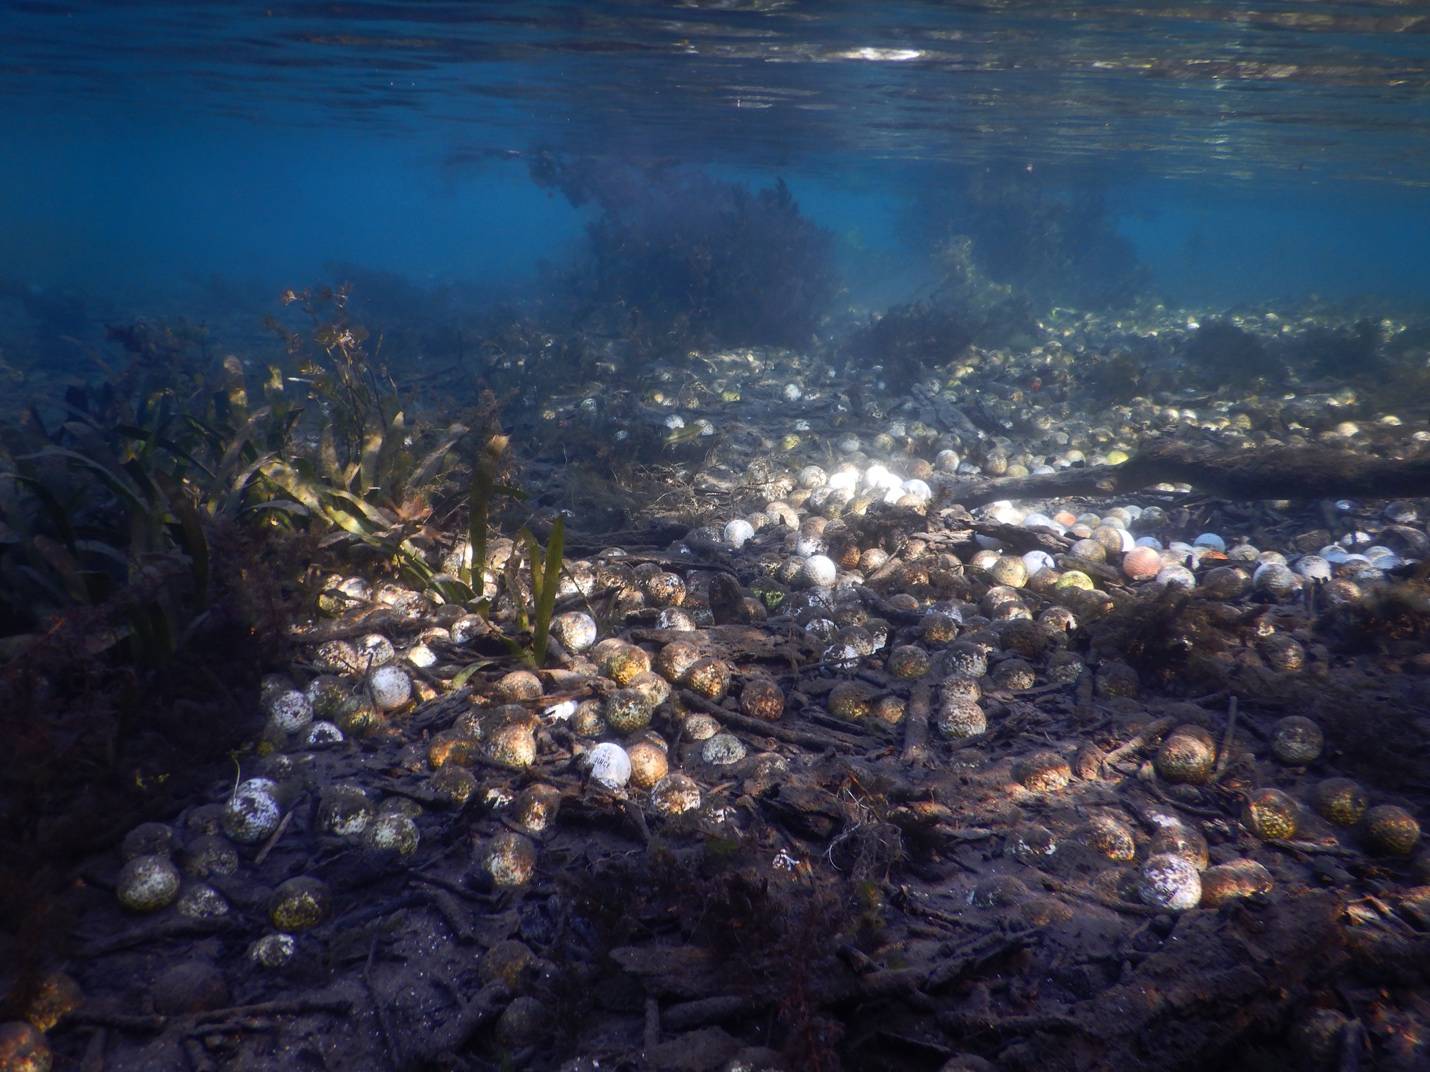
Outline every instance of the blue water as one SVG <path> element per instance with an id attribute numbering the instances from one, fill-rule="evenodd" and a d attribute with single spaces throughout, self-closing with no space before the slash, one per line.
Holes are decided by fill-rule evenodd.
<path id="1" fill-rule="evenodd" d="M 1118 232 L 1133 242 L 1158 296 L 1177 303 L 1229 306 L 1322 296 L 1416 303 L 1430 293 L 1430 17 L 1424 5 L 1394 2 L 1184 3 L 822 3 L 776 0 L 671 3 L 166 3 L 111 0 L 0 4 L 0 280 L 33 288 L 72 288 L 133 309 L 179 309 L 198 283 L 218 276 L 272 292 L 321 280 L 334 264 L 357 263 L 424 282 L 456 281 L 478 293 L 517 293 L 579 238 L 585 214 L 529 181 L 528 156 L 537 146 L 638 161 L 672 159 L 761 185 L 783 175 L 805 211 L 836 234 L 852 302 L 880 305 L 917 284 L 907 246 L 920 201 L 982 169 L 1012 170 L 1051 192 L 1096 186 Z"/>

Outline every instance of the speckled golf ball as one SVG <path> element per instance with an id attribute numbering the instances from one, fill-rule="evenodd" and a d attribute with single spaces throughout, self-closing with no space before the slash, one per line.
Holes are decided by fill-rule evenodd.
<path id="1" fill-rule="evenodd" d="M 271 970 L 282 968 L 292 961 L 297 951 L 296 941 L 290 934 L 269 934 L 258 939 L 249 947 L 248 956 L 251 962 L 260 967 Z"/>
<path id="2" fill-rule="evenodd" d="M 194 920 L 208 920 L 226 916 L 230 911 L 230 907 L 224 896 L 211 886 L 201 883 L 185 886 L 176 902 L 175 909 L 180 916 Z"/>
<path id="3" fill-rule="evenodd" d="M 179 871 L 167 855 L 152 854 L 138 856 L 125 863 L 119 874 L 116 884 L 116 894 L 121 904 L 132 911 L 151 912 L 166 907 L 177 898 L 182 878 Z"/>
<path id="4" fill-rule="evenodd" d="M 813 554 L 803 560 L 798 577 L 799 582 L 808 587 L 825 588 L 833 586 L 837 578 L 837 568 L 832 559 L 823 554 Z"/>
<path id="5" fill-rule="evenodd" d="M 305 693 L 290 689 L 277 694 L 266 705 L 268 714 L 273 724 L 286 733 L 296 733 L 310 723 L 314 716 L 312 705 Z"/>
<path id="6" fill-rule="evenodd" d="M 374 703 L 380 711 L 392 711 L 402 707 L 409 701 L 412 695 L 412 682 L 407 673 L 399 667 L 390 665 L 377 668 L 369 676 L 369 687 Z"/>
<path id="7" fill-rule="evenodd" d="M 1184 911 L 1197 907 L 1202 898 L 1202 886 L 1199 873 L 1191 863 L 1182 857 L 1167 853 L 1152 855 L 1144 864 L 1139 874 L 1137 888 L 1141 900 L 1151 907 L 1172 911 Z"/>
<path id="8" fill-rule="evenodd" d="M 282 819 L 282 808 L 277 798 L 278 787 L 272 780 L 265 778 L 252 778 L 240 784 L 225 805 L 223 819 L 223 829 L 230 839 L 241 844 L 256 844 L 271 836 Z"/>

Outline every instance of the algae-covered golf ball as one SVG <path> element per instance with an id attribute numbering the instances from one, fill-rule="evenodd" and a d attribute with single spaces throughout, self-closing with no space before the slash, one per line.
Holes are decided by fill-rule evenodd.
<path id="1" fill-rule="evenodd" d="M 537 753 L 537 744 L 534 728 L 526 722 L 514 719 L 504 722 L 492 729 L 485 745 L 487 756 L 496 763 L 514 769 L 523 769 L 532 765 L 535 761 Z"/>
<path id="2" fill-rule="evenodd" d="M 783 715 L 785 698 L 781 689 L 771 678 L 755 677 L 747 681 L 741 691 L 740 704 L 742 712 L 748 716 L 768 721 L 778 721 Z"/>
<path id="3" fill-rule="evenodd" d="M 561 806 L 561 793 L 556 787 L 540 783 L 527 787 L 518 795 L 511 808 L 511 817 L 513 822 L 531 834 L 538 834 L 546 830 L 555 820 Z"/>
<path id="4" fill-rule="evenodd" d="M 1197 907 L 1202 898 L 1202 886 L 1199 873 L 1191 863 L 1182 857 L 1168 853 L 1151 855 L 1142 868 L 1138 880 L 1137 889 L 1142 901 L 1151 907 L 1172 911 L 1184 911 Z"/>
<path id="5" fill-rule="evenodd" d="M 987 731 L 987 717 L 981 706 L 975 700 L 953 697 L 945 697 L 941 702 L 935 722 L 937 728 L 945 737 L 955 740 L 959 740 L 979 735 Z"/>
<path id="6" fill-rule="evenodd" d="M 650 799 L 652 808 L 658 815 L 675 816 L 699 809 L 701 802 L 701 792 L 697 783 L 687 775 L 677 772 L 668 774 L 652 786 Z"/>
<path id="7" fill-rule="evenodd" d="M 279 933 L 266 935 L 256 940 L 249 948 L 248 957 L 257 966 L 271 970 L 282 968 L 291 962 L 295 956 L 297 947 L 295 939 L 291 935 Z"/>
<path id="8" fill-rule="evenodd" d="M 464 805 L 477 790 L 477 781 L 475 775 L 468 769 L 454 765 L 446 765 L 437 770 L 427 782 L 428 788 L 434 798 L 440 802 L 457 807 Z"/>
<path id="9" fill-rule="evenodd" d="M 241 782 L 224 807 L 223 828 L 230 839 L 241 844 L 256 844 L 271 836 L 278 827 L 282 817 L 282 808 L 277 798 L 278 786 L 272 780 L 260 777 Z"/>
<path id="10" fill-rule="evenodd" d="M 307 876 L 299 876 L 283 882 L 275 892 L 270 903 L 269 912 L 270 921 L 277 930 L 286 933 L 296 933 L 316 927 L 326 918 L 331 908 L 331 896 L 326 885 L 319 879 Z"/>
<path id="11" fill-rule="evenodd" d="M 620 745 L 610 742 L 604 742 L 595 746 L 586 757 L 586 763 L 590 770 L 592 780 L 608 789 L 619 789 L 626 785 L 631 775 L 631 764 L 630 757 Z"/>
<path id="12" fill-rule="evenodd" d="M 503 830 L 494 835 L 484 848 L 481 860 L 482 866 L 496 886 L 506 888 L 524 885 L 530 881 L 534 874 L 537 860 L 537 851 L 535 843 L 525 836 L 509 830 Z"/>
<path id="13" fill-rule="evenodd" d="M 631 767 L 630 784 L 640 789 L 649 790 L 668 774 L 669 763 L 666 751 L 653 740 L 641 739 L 631 744 L 627 751 Z"/>
<path id="14" fill-rule="evenodd" d="M 374 704 L 382 711 L 392 711 L 402 707 L 410 700 L 412 693 L 412 682 L 407 673 L 398 666 L 380 666 L 369 675 L 369 686 Z"/>
<path id="15" fill-rule="evenodd" d="M 1300 808 L 1294 799 L 1280 790 L 1266 788 L 1254 792 L 1248 800 L 1244 818 L 1246 827 L 1263 840 L 1284 840 L 1294 838 L 1298 828 Z"/>
<path id="16" fill-rule="evenodd" d="M 1383 854 L 1406 856 L 1411 854 L 1420 836 L 1420 827 L 1416 819 L 1406 810 L 1395 805 L 1386 804 L 1370 808 L 1365 814 L 1365 829 L 1367 841 L 1374 850 Z"/>
<path id="17" fill-rule="evenodd" d="M 1030 755 L 1014 766 L 1014 776 L 1027 789 L 1037 792 L 1053 792 L 1067 787 L 1071 781 L 1071 769 L 1066 759 L 1056 753 L 1048 751 L 1039 751 Z"/>
<path id="18" fill-rule="evenodd" d="M 1271 748 L 1276 759 L 1289 766 L 1307 766 L 1319 757 L 1325 744 L 1322 732 L 1315 722 L 1302 716 L 1288 716 L 1277 722 L 1273 729 Z"/>
<path id="19" fill-rule="evenodd" d="M 627 734 L 637 732 L 650 724 L 652 715 L 652 707 L 646 695 L 635 689 L 616 689 L 606 697 L 603 710 L 603 716 L 607 724 L 618 733 Z"/>
<path id="20" fill-rule="evenodd" d="M 712 766 L 726 766 L 735 764 L 745 758 L 747 751 L 743 743 L 734 735 L 727 733 L 717 733 L 701 745 L 701 758 L 703 762 Z"/>
<path id="21" fill-rule="evenodd" d="M 67 1016 L 78 1009 L 84 1002 L 83 992 L 75 979 L 64 971 L 52 970 L 44 975 L 34 987 L 24 1012 L 24 1019 L 40 1031 L 48 1032 Z"/>
<path id="22" fill-rule="evenodd" d="M 32 1025 L 21 1020 L 0 1025 L 0 1072 L 49 1072 L 53 1067 L 53 1056 L 43 1034 Z"/>
<path id="23" fill-rule="evenodd" d="M 201 835 L 188 843 L 182 856 L 183 871 L 192 878 L 205 878 L 211 875 L 231 875 L 237 871 L 239 864 L 238 853 L 226 840 L 215 835 Z"/>
<path id="24" fill-rule="evenodd" d="M 627 686 L 638 674 L 651 670 L 651 661 L 649 655 L 642 648 L 626 643 L 621 643 L 608 652 L 600 663 L 601 673 L 621 686 Z"/>
<path id="25" fill-rule="evenodd" d="M 1213 908 L 1229 901 L 1271 892 L 1275 882 L 1268 870 L 1261 864 L 1248 859 L 1240 859 L 1205 870 L 1201 875 L 1202 891 L 1202 905 Z"/>
<path id="26" fill-rule="evenodd" d="M 334 723 L 324 720 L 318 720 L 309 724 L 301 738 L 305 748 L 319 750 L 343 743 L 345 737 L 341 729 Z"/>
<path id="27" fill-rule="evenodd" d="M 839 718 L 854 721 L 862 720 L 870 715 L 872 690 L 859 681 L 842 681 L 835 685 L 828 695 L 826 705 L 830 713 Z"/>
<path id="28" fill-rule="evenodd" d="M 713 701 L 718 701 L 724 697 L 729 688 L 731 677 L 730 667 L 724 660 L 716 658 L 703 658 L 691 665 L 681 679 L 684 686 L 704 698 Z"/>
<path id="29" fill-rule="evenodd" d="M 121 858 L 126 861 L 142 855 L 169 855 L 172 851 L 174 838 L 172 829 L 168 825 L 155 822 L 148 822 L 137 825 L 125 836 L 121 845 Z"/>
<path id="30" fill-rule="evenodd" d="M 383 812 L 374 817 L 363 830 L 361 837 L 362 846 L 370 851 L 385 855 L 389 854 L 403 858 L 411 856 L 417 849 L 420 842 L 420 833 L 413 819 L 407 815 L 395 812 Z"/>
<path id="31" fill-rule="evenodd" d="M 278 694 L 266 705 L 268 714 L 273 724 L 286 733 L 296 733 L 312 721 L 314 714 L 311 703 L 306 695 L 302 692 L 290 689 Z"/>
<path id="32" fill-rule="evenodd" d="M 201 883 L 186 886 L 176 903 L 176 910 L 179 915 L 192 920 L 209 920 L 219 918 L 228 914 L 231 908 L 223 895 L 211 886 Z"/>
<path id="33" fill-rule="evenodd" d="M 655 657 L 654 670 L 668 681 L 679 681 L 691 667 L 703 657 L 700 647 L 691 641 L 675 640 L 663 646 Z"/>
<path id="34" fill-rule="evenodd" d="M 741 548 L 755 533 L 754 527 L 747 521 L 743 519 L 735 519 L 726 524 L 723 531 L 723 541 L 737 549 Z"/>
<path id="35" fill-rule="evenodd" d="M 121 870 L 116 885 L 116 893 L 121 904 L 132 911 L 151 912 L 169 906 L 178 896 L 181 880 L 179 871 L 167 855 L 151 854 L 136 857 L 128 861 Z"/>
<path id="36" fill-rule="evenodd" d="M 1136 845 L 1132 829 L 1124 822 L 1111 816 L 1103 815 L 1095 815 L 1089 820 L 1084 836 L 1086 842 L 1094 851 L 1110 860 L 1120 862 L 1129 862 L 1136 857 Z"/>
<path id="37" fill-rule="evenodd" d="M 1358 823 L 1367 810 L 1368 800 L 1366 793 L 1357 783 L 1347 778 L 1336 777 L 1323 780 L 1316 786 L 1313 796 L 1313 805 L 1318 814 L 1329 821 L 1343 827 L 1351 827 Z"/>
<path id="38" fill-rule="evenodd" d="M 372 801 L 360 787 L 354 785 L 338 784 L 326 788 L 321 795 L 316 818 L 319 831 L 339 837 L 353 837 L 361 834 L 371 820 L 376 810 Z"/>
<path id="39" fill-rule="evenodd" d="M 1152 836 L 1149 846 L 1149 855 L 1162 854 L 1175 855 L 1187 860 L 1199 871 L 1205 869 L 1209 863 L 1209 848 L 1206 837 L 1198 830 L 1178 820 L 1161 825 Z"/>
<path id="40" fill-rule="evenodd" d="M 1300 578 L 1287 566 L 1274 562 L 1261 564 L 1253 574 L 1253 586 L 1258 592 L 1262 592 L 1277 600 L 1287 599 L 1300 591 Z"/>
<path id="41" fill-rule="evenodd" d="M 1009 555 L 1000 555 L 990 564 L 987 571 L 996 584 L 1016 588 L 1022 588 L 1027 584 L 1029 575 L 1027 567 L 1021 557 Z"/>
<path id="42" fill-rule="evenodd" d="M 931 661 L 928 653 L 915 644 L 897 646 L 888 654 L 887 671 L 896 678 L 909 680 L 921 677 L 931 670 Z"/>
<path id="43" fill-rule="evenodd" d="M 1014 692 L 1032 689 L 1036 683 L 1036 670 L 1027 660 L 1017 657 L 1003 659 L 992 671 L 990 681 L 993 687 Z"/>
<path id="44" fill-rule="evenodd" d="M 1177 727 L 1164 740 L 1155 757 L 1154 765 L 1157 772 L 1165 781 L 1197 785 L 1207 784 L 1213 774 L 1216 758 L 1216 744 L 1209 732 L 1199 726 L 1189 724 Z"/>

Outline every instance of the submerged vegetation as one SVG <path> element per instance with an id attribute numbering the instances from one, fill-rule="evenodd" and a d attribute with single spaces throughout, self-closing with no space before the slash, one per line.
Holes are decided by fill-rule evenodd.
<path id="1" fill-rule="evenodd" d="M 840 288 L 833 267 L 834 236 L 802 214 L 784 180 L 757 191 L 695 171 L 664 165 L 647 168 L 543 152 L 534 157 L 530 174 L 540 186 L 560 192 L 575 207 L 590 205 L 596 210 L 578 258 L 560 277 L 575 323 L 627 335 L 650 354 L 669 355 L 695 345 L 796 345 L 809 342 Z"/>
<path id="2" fill-rule="evenodd" d="M 383 366 L 369 353 L 367 332 L 348 318 L 347 288 L 287 291 L 282 304 L 302 312 L 300 328 L 271 322 L 287 351 L 283 362 L 254 370 L 233 356 L 210 359 L 200 332 L 145 322 L 110 330 L 127 361 L 98 384 L 74 384 L 59 401 L 32 403 L 19 421 L 0 427 L 0 723 L 14 748 L 0 780 L 0 806 L 10 819 L 0 845 L 10 876 L 0 887 L 0 911 L 27 929 L 37 967 L 63 939 L 65 924 L 46 907 L 73 862 L 197 785 L 255 730 L 249 702 L 263 673 L 286 659 L 290 625 L 315 605 L 325 571 L 377 566 L 446 601 L 489 615 L 499 597 L 515 610 L 511 651 L 536 666 L 543 662 L 561 572 L 562 524 L 558 518 L 544 550 L 523 530 L 508 571 L 494 576 L 484 567 L 486 535 L 518 500 L 492 395 L 440 426 L 416 417 Z M 466 503 L 474 513 L 469 530 L 479 551 L 458 574 L 444 572 L 434 512 L 452 516 Z M 518 584 L 515 569 L 529 562 L 531 581 Z M 23 971 L 13 1001 L 32 980 Z"/>

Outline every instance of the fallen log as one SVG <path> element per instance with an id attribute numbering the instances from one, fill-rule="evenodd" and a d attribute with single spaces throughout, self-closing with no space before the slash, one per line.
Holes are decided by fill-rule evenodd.
<path id="1" fill-rule="evenodd" d="M 1198 492 L 1233 501 L 1278 500 L 1316 500 L 1342 497 L 1385 498 L 1430 496 L 1430 456 L 1397 459 L 1326 447 L 1271 447 L 1253 451 L 1160 439 L 1147 444 L 1123 464 L 1070 469 L 1050 474 L 952 483 L 945 486 L 949 498 L 968 508 L 1003 499 L 1054 498 L 1080 496 L 1097 497 L 1131 492 L 1162 483 L 1185 483 Z"/>

